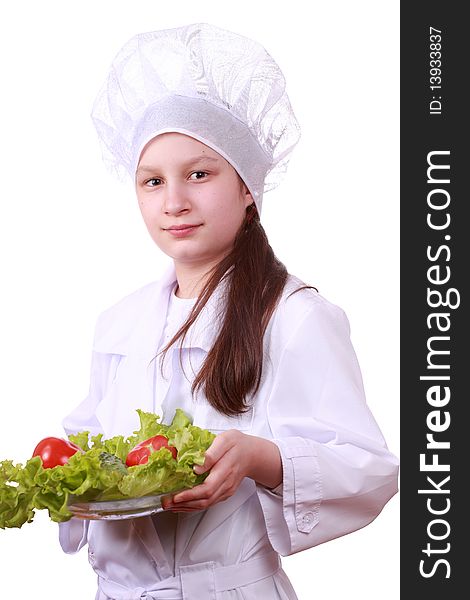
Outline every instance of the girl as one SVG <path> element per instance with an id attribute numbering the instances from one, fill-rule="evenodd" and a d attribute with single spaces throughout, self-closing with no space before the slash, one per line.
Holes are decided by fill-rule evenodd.
<path id="1" fill-rule="evenodd" d="M 136 408 L 159 413 L 167 424 L 180 407 L 199 425 L 218 434 L 196 473 L 210 472 L 203 484 L 173 495 L 158 515 L 119 521 L 70 521 L 60 525 L 60 542 L 65 552 L 75 552 L 88 543 L 89 559 L 98 576 L 97 600 L 150 598 L 159 600 L 254 599 L 296 599 L 296 594 L 281 567 L 279 555 L 290 555 L 361 528 L 371 522 L 397 490 L 397 466 L 365 401 L 360 371 L 351 342 L 345 313 L 288 272 L 272 251 L 260 221 L 263 194 L 278 183 L 300 134 L 279 68 L 260 44 L 205 23 L 142 34 L 131 39 L 115 58 L 107 81 L 97 97 L 92 114 L 103 147 L 104 159 L 117 173 L 128 172 L 134 181 L 139 208 L 152 239 L 173 263 L 162 279 L 137 290 L 101 314 L 96 324 L 89 395 L 63 422 L 67 433 L 85 430 L 110 436 L 131 434 L 138 426 Z"/>

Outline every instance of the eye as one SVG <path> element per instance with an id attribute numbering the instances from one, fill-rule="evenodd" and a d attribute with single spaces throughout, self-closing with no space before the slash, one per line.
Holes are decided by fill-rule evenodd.
<path id="1" fill-rule="evenodd" d="M 200 175 L 204 176 L 202 178 L 206 178 L 204 177 L 208 175 L 208 173 L 207 172 L 201 171 L 196 171 L 198 172 L 193 172 L 190 177 L 192 177 L 194 175 Z M 201 178 L 202 177 L 197 177 L 196 180 L 201 179 Z"/>
<path id="2" fill-rule="evenodd" d="M 149 185 L 150 183 L 150 187 L 156 187 L 156 185 L 153 185 L 152 182 L 161 182 L 161 179 L 157 178 L 152 178 L 146 181 L 145 180 L 145 185 Z"/>

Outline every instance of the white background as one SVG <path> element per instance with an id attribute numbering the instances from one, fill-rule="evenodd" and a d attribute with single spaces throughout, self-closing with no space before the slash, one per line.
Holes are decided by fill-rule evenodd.
<path id="1" fill-rule="evenodd" d="M 206 0 L 186 2 L 128 1 L 12 2 L 0 24 L 1 87 L 0 104 L 1 157 L 0 250 L 1 270 L 0 321 L 1 397 L 0 459 L 27 460 L 38 440 L 49 435 L 62 436 L 61 419 L 87 395 L 93 329 L 97 315 L 124 295 L 159 277 L 168 261 L 151 241 L 140 217 L 132 188 L 114 181 L 104 168 L 89 111 L 113 57 L 122 45 L 136 33 L 206 21 L 260 41 L 284 70 L 289 96 L 303 132 L 282 185 L 265 196 L 262 220 L 273 248 L 288 269 L 345 310 L 350 320 L 352 338 L 362 369 L 368 401 L 393 453 L 399 451 L 399 3 L 366 1 L 308 2 L 225 2 Z M 282 560 L 300 600 L 322 597 L 353 600 L 396 600 L 399 596 L 399 501 L 396 495 L 372 525 L 342 538 Z M 57 540 L 57 527 L 42 510 L 30 525 L 0 532 L 1 598 L 13 598 L 20 587 L 37 600 L 93 600 L 97 584 L 84 550 L 75 556 L 63 555 Z"/>

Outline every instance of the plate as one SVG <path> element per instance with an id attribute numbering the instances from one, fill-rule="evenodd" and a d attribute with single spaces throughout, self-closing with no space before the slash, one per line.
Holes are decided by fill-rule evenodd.
<path id="1" fill-rule="evenodd" d="M 68 505 L 69 511 L 76 517 L 84 519 L 99 520 L 123 520 L 151 515 L 163 511 L 162 500 L 182 490 L 175 490 L 172 492 L 168 492 L 158 495 L 146 496 L 135 498 L 125 498 L 120 500 L 83 502 L 78 501 L 77 498 L 71 498 Z"/>

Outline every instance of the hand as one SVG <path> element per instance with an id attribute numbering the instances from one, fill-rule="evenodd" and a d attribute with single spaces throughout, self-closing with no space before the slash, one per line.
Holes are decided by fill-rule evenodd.
<path id="1" fill-rule="evenodd" d="M 251 437 L 233 428 L 217 435 L 205 454 L 205 461 L 203 465 L 195 465 L 194 471 L 199 474 L 211 471 L 203 483 L 191 489 L 178 493 L 169 500 L 164 501 L 163 508 L 177 512 L 188 512 L 207 509 L 214 504 L 228 498 L 233 495 L 248 472 L 250 459 Z"/>
<path id="2" fill-rule="evenodd" d="M 282 467 L 279 451 L 276 445 L 268 440 L 245 434 L 234 429 L 218 434 L 205 454 L 205 461 L 203 465 L 194 467 L 194 471 L 199 474 L 211 471 L 203 483 L 189 490 L 177 493 L 171 499 L 163 501 L 163 508 L 176 512 L 189 512 L 206 509 L 218 502 L 228 499 L 235 493 L 244 477 L 250 477 L 269 487 L 276 487 L 282 480 Z"/>

